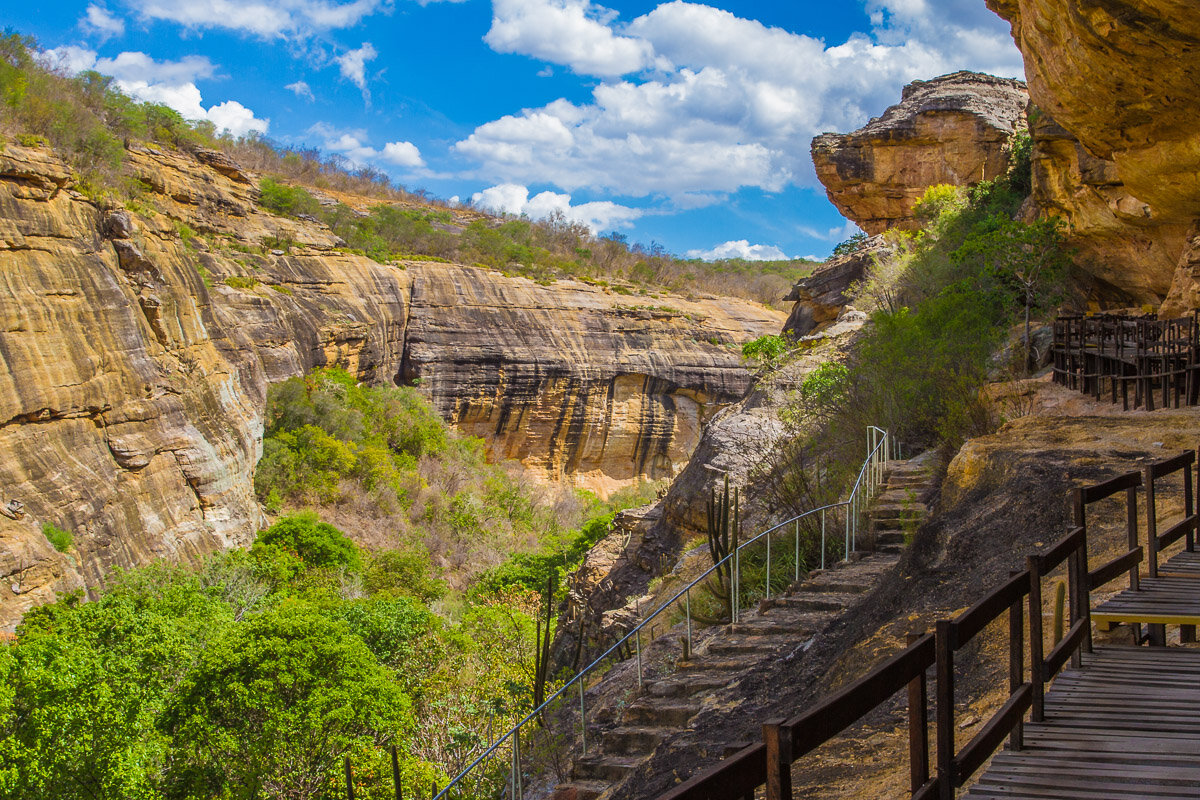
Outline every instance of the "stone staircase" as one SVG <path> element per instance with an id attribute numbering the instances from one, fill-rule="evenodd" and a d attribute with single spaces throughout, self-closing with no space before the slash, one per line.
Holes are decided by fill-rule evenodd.
<path id="1" fill-rule="evenodd" d="M 767 659 L 778 659 L 806 646 L 815 634 L 862 599 L 899 560 L 907 530 L 920 522 L 926 507 L 915 498 L 923 498 L 929 482 L 920 464 L 890 461 L 885 487 L 870 514 L 870 532 L 877 550 L 853 555 L 851 560 L 823 571 L 814 571 L 782 595 L 763 602 L 738 623 L 726 625 L 697 648 L 690 661 L 680 661 L 674 674 L 645 683 L 639 696 L 624 709 L 616 726 L 604 731 L 598 742 L 572 764 L 571 780 L 555 788 L 553 800 L 592 800 L 603 797 L 651 756 L 660 743 L 689 726 L 691 719 L 723 692 Z"/>

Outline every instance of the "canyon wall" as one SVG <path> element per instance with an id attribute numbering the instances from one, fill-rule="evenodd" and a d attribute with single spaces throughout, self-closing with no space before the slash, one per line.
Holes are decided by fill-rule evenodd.
<path id="1" fill-rule="evenodd" d="M 1073 238 L 1099 278 L 1131 293 L 1135 301 L 1163 304 L 1159 312 L 1168 317 L 1197 307 L 1198 232 L 1194 226 L 1200 215 L 1200 129 L 1197 120 L 1196 88 L 1200 85 L 1200 17 L 1192 0 L 987 0 L 988 6 L 1010 22 L 1014 39 L 1023 54 L 1031 101 L 1077 142 L 1078 147 L 1057 134 L 1040 141 L 1042 176 L 1039 199 L 1048 213 L 1061 213 L 1073 227 Z"/>
<path id="2" fill-rule="evenodd" d="M 714 298 L 657 298 L 657 310 L 636 307 L 639 299 L 568 281 L 547 286 L 485 270 L 425 262 L 379 263 L 338 249 L 343 244 L 322 225 L 268 215 L 256 207 L 256 182 L 218 153 L 183 154 L 146 149 L 129 152 L 128 161 L 146 191 L 129 210 L 108 210 L 79 192 L 68 169 L 48 149 L 5 143 L 0 160 L 0 482 L 0 623 L 11 624 L 28 608 L 69 589 L 96 586 L 111 569 L 160 558 L 183 559 L 250 541 L 263 521 L 251 481 L 260 451 L 267 385 L 321 365 L 338 364 L 368 381 L 417 380 L 449 420 L 488 439 L 496 455 L 520 458 L 549 477 L 567 477 L 602 490 L 672 473 L 694 447 L 701 422 L 749 385 L 735 345 L 781 327 L 783 315 L 754 304 Z M 59 554 L 41 533 L 46 522 L 74 532 L 74 547 Z"/>
<path id="3" fill-rule="evenodd" d="M 1026 128 L 1025 116 L 1028 97 L 1023 82 L 964 71 L 924 81 L 915 81 L 904 88 L 901 101 L 859 130 L 847 134 L 825 133 L 812 140 L 811 151 L 817 175 L 835 206 L 870 235 L 877 235 L 892 227 L 911 229 L 919 226 L 912 211 L 927 187 L 939 184 L 970 185 L 1002 175 L 1007 170 L 1010 141 L 1015 131 Z"/>

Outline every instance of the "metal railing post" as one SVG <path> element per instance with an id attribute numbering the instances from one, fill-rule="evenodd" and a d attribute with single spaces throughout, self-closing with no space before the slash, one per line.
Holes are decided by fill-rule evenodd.
<path id="1" fill-rule="evenodd" d="M 690 612 L 690 587 L 685 591 L 685 611 L 687 631 L 686 629 L 688 652 L 689 659 L 691 658 L 692 648 L 692 622 Z"/>
<path id="2" fill-rule="evenodd" d="M 586 724 L 585 694 L 584 681 L 578 680 L 579 689 L 581 716 L 581 734 L 582 752 L 586 757 L 587 751 Z"/>
<path id="3" fill-rule="evenodd" d="M 771 559 L 771 535 L 769 532 L 766 536 L 766 560 L 765 599 L 770 600 Z"/>
<path id="4" fill-rule="evenodd" d="M 636 627 L 635 634 L 635 642 L 638 682 L 639 691 L 642 687 L 643 679 L 642 660 L 640 646 L 640 601 L 635 599 L 635 610 L 636 616 L 635 623 Z"/>
<path id="5" fill-rule="evenodd" d="M 740 551 L 735 549 L 733 556 L 734 568 L 731 578 L 731 619 L 734 623 L 738 622 L 738 601 L 740 570 Z"/>
<path id="6" fill-rule="evenodd" d="M 800 563 L 800 527 L 798 519 L 795 523 L 795 547 L 794 576 L 794 581 L 799 581 Z"/>

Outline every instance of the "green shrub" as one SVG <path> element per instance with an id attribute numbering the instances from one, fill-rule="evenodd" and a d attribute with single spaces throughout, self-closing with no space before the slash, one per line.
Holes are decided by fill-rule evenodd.
<path id="1" fill-rule="evenodd" d="M 264 208 L 277 214 L 294 217 L 300 214 L 316 215 L 322 212 L 321 204 L 305 189 L 285 184 L 267 176 L 260 181 L 260 197 L 259 202 Z"/>
<path id="2" fill-rule="evenodd" d="M 255 288 L 259 282 L 256 278 L 252 277 L 236 276 L 230 276 L 224 279 L 224 283 L 232 288 L 243 290 L 247 290 Z"/>
<path id="3" fill-rule="evenodd" d="M 268 529 L 259 533 L 255 543 L 255 547 L 266 546 L 278 547 L 295 553 L 309 568 L 334 567 L 346 567 L 354 570 L 361 568 L 361 558 L 357 548 L 342 532 L 332 525 L 320 521 L 315 512 L 301 512 L 283 517 Z"/>
<path id="4" fill-rule="evenodd" d="M 69 551 L 73 545 L 73 534 L 69 531 L 58 527 L 52 523 L 44 523 L 42 527 L 42 533 L 55 549 L 64 553 Z"/>
<path id="5" fill-rule="evenodd" d="M 746 343 L 742 347 L 742 357 L 746 360 L 754 363 L 764 370 L 769 369 L 776 365 L 782 356 L 788 352 L 791 346 L 790 341 L 784 337 L 779 335 L 768 334 Z"/>

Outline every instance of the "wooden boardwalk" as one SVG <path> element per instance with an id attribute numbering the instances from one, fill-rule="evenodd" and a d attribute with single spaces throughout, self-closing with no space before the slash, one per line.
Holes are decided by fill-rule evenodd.
<path id="1" fill-rule="evenodd" d="M 1024 798 L 1031 800 L 1090 800 L 1130 798 L 1173 800 L 1200 796 L 1200 649 L 1110 646 L 1083 655 L 1081 667 L 1069 669 L 1060 674 L 1045 698 L 1045 722 L 1025 722 L 1022 750 L 999 752 L 965 797 L 981 800 Z"/>
<path id="2" fill-rule="evenodd" d="M 1073 492 L 1074 528 L 1051 546 L 1027 557 L 1027 567 L 953 619 L 938 620 L 935 634 L 912 634 L 909 646 L 849 686 L 798 716 L 763 721 L 763 741 L 746 747 L 662 794 L 659 800 L 753 800 L 765 784 L 765 800 L 792 800 L 792 764 L 834 737 L 895 694 L 907 690 L 910 782 L 907 796 L 915 800 L 953 800 L 965 788 L 967 798 L 1047 800 L 1200 799 L 1200 648 L 1193 643 L 1200 620 L 1200 576 L 1190 572 L 1200 561 L 1195 542 L 1200 523 L 1195 504 L 1195 452 L 1189 451 Z M 959 742 L 956 654 L 988 626 L 1008 618 L 1008 698 L 966 744 Z M 1088 563 L 1088 506 L 1124 496 L 1128 550 L 1093 570 Z M 1043 583 L 1065 565 L 1070 629 L 1045 653 Z M 1184 480 L 1184 512 L 1159 534 L 1155 483 L 1172 476 Z M 1092 624 L 1129 623 L 1136 645 L 1093 646 Z M 1093 609 L 1091 592 L 1128 575 L 1129 586 Z M 936 715 L 929 723 L 928 670 L 935 670 Z M 1146 545 L 1141 544 L 1137 497 L 1145 495 Z M 1181 647 L 1166 647 L 1166 625 L 1179 625 Z M 1183 550 L 1159 564 L 1164 548 L 1183 541 Z"/>

